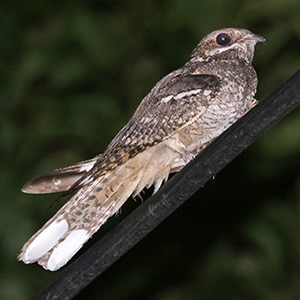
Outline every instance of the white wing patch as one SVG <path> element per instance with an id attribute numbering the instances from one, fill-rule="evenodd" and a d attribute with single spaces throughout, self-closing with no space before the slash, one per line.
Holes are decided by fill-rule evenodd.
<path id="1" fill-rule="evenodd" d="M 169 95 L 169 96 L 162 98 L 161 101 L 162 103 L 166 103 L 170 101 L 172 99 L 173 99 L 174 96 L 173 95 Z"/>
<path id="2" fill-rule="evenodd" d="M 211 94 L 213 92 L 210 90 L 204 90 L 203 93 L 204 96 L 207 96 Z"/>
<path id="3" fill-rule="evenodd" d="M 202 90 L 200 89 L 195 89 L 197 90 L 193 90 L 185 92 L 180 93 L 175 96 L 174 97 L 175 100 L 181 99 L 182 98 L 191 96 L 197 94 Z"/>
<path id="4" fill-rule="evenodd" d="M 173 100 L 171 99 L 177 100 L 194 95 L 198 94 L 201 90 L 202 89 L 197 89 L 189 91 L 185 92 L 182 92 L 176 95 L 170 95 L 163 98 L 161 100 L 162 103 L 167 103 L 171 100 Z"/>
<path id="5" fill-rule="evenodd" d="M 85 171 L 87 172 L 91 170 L 95 164 L 96 163 L 96 159 L 95 161 L 93 161 L 86 163 L 83 164 L 80 169 L 81 172 Z"/>

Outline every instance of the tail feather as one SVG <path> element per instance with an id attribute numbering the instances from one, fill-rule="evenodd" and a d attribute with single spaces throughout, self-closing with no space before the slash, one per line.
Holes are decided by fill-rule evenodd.
<path id="1" fill-rule="evenodd" d="M 80 191 L 66 204 L 58 211 L 54 217 L 50 220 L 25 244 L 18 258 L 26 263 L 32 263 L 36 261 L 46 269 L 53 271 L 58 269 L 68 262 L 77 252 L 82 246 L 106 221 L 106 220 L 118 210 L 132 193 L 136 186 L 136 182 L 133 182 L 129 185 L 121 180 L 117 184 L 115 179 L 113 189 L 107 187 L 102 189 L 99 181 L 97 187 L 94 182 L 92 187 L 87 187 L 85 191 Z M 78 200 L 87 193 L 89 194 L 84 203 Z"/>
<path id="2" fill-rule="evenodd" d="M 171 167 L 178 157 L 178 153 L 173 151 L 169 151 L 168 155 L 161 155 L 161 149 L 155 149 L 140 154 L 100 177 L 88 183 L 78 191 L 24 246 L 18 258 L 26 263 L 30 263 L 37 262 L 46 269 L 54 271 L 66 264 L 76 253 L 82 246 L 106 221 L 111 216 L 116 213 L 130 196 L 138 194 L 143 188 L 154 184 L 156 191 L 164 180 L 168 177 Z"/>

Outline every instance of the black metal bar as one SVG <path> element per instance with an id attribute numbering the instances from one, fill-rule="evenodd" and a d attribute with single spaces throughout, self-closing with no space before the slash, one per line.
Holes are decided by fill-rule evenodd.
<path id="1" fill-rule="evenodd" d="M 239 154 L 248 147 L 264 132 L 276 123 L 300 104 L 300 71 L 298 71 L 254 108 L 234 124 L 205 149 L 191 162 L 168 182 L 154 195 L 140 206 L 125 219 L 57 276 L 51 283 L 31 299 L 71 299 L 142 239 L 199 189 L 210 179 L 214 176 Z"/>

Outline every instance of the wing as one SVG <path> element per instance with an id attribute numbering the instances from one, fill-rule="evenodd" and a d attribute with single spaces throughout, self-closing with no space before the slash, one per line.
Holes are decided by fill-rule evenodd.
<path id="1" fill-rule="evenodd" d="M 115 138 L 108 147 L 104 154 L 103 159 L 116 153 L 121 149 L 129 153 L 131 157 L 143 150 L 166 139 L 178 131 L 192 123 L 202 115 L 218 93 L 220 84 L 218 78 L 213 75 L 178 75 L 174 78 L 167 80 L 171 74 L 158 83 L 146 97 L 142 102 L 129 122 Z"/>
<path id="2" fill-rule="evenodd" d="M 89 160 L 84 161 L 68 167 L 64 168 L 57 169 L 51 172 L 34 178 L 29 181 L 23 186 L 22 191 L 26 193 L 37 194 L 53 193 L 57 192 L 66 191 L 92 168 L 98 159 L 99 159 L 100 155 L 96 157 Z"/>
<path id="3" fill-rule="evenodd" d="M 155 86 L 143 100 L 130 120 L 109 145 L 103 155 L 99 155 L 92 159 L 78 163 L 72 166 L 55 170 L 47 174 L 36 177 L 26 183 L 22 189 L 23 192 L 39 194 L 66 191 L 65 195 L 73 192 L 81 187 L 95 178 L 100 176 L 106 171 L 113 169 L 139 153 L 160 142 L 166 139 L 193 122 L 202 115 L 210 104 L 217 96 L 220 86 L 220 82 L 217 76 L 205 74 L 184 74 L 180 69 L 168 75 L 155 85 Z M 175 165 L 171 167 L 171 172 L 175 172 L 180 170 L 184 166 L 184 162 L 178 161 Z"/>
<path id="4" fill-rule="evenodd" d="M 158 83 L 142 102 L 129 122 L 121 131 L 111 143 L 106 150 L 102 158 L 103 161 L 108 160 L 108 163 L 114 163 L 116 159 L 120 162 L 133 157 L 142 151 L 152 146 L 165 140 L 177 132 L 195 121 L 205 112 L 207 108 L 216 97 L 220 87 L 219 79 L 213 75 L 178 75 L 168 80 L 171 74 Z M 102 162 L 100 159 L 95 166 Z"/>
<path id="5" fill-rule="evenodd" d="M 46 174 L 38 176 L 32 179 L 25 184 L 22 188 L 22 192 L 26 193 L 35 194 L 43 194 L 60 192 L 64 192 L 66 191 L 84 176 L 88 173 L 88 172 L 96 163 L 100 156 L 98 156 L 92 159 L 87 160 L 65 168 L 60 168 Z M 185 163 L 182 159 L 178 159 L 170 169 L 170 173 L 178 172 L 185 164 Z"/>
<path id="6" fill-rule="evenodd" d="M 180 69 L 168 75 L 155 85 L 155 86 L 144 99 L 128 123 L 111 142 L 102 156 L 96 163 L 91 170 L 72 186 L 69 191 L 71 193 L 98 177 L 124 163 L 138 154 L 155 145 L 165 140 L 177 132 L 195 121 L 201 116 L 216 97 L 220 89 L 220 81 L 218 77 L 214 75 L 202 74 L 183 74 Z"/>

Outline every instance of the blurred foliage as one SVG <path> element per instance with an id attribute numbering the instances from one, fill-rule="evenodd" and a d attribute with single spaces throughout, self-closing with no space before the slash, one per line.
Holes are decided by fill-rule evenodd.
<path id="1" fill-rule="evenodd" d="M 199 40 L 210 31 L 224 27 L 245 27 L 265 37 L 268 42 L 257 47 L 254 64 L 259 76 L 258 100 L 262 98 L 300 68 L 300 1 L 294 0 L 201 1 L 197 0 L 101 1 L 49 1 L 0 1 L 0 106 L 1 120 L 0 135 L 1 185 L 0 218 L 0 254 L 1 259 L 0 286 L 0 299 L 28 299 L 57 275 L 34 265 L 24 265 L 15 259 L 25 241 L 55 212 L 57 208 L 47 209 L 56 196 L 25 195 L 20 192 L 21 185 L 35 175 L 89 158 L 103 151 L 108 143 L 127 121 L 141 100 L 159 79 L 184 63 Z M 268 132 L 209 183 L 149 236 L 76 297 L 76 299 L 149 299 L 168 300 L 191 299 L 261 299 L 284 300 L 300 299 L 300 110 L 297 109 Z M 111 220 L 82 251 L 99 238 L 140 204 L 131 200 L 125 205 L 122 215 Z"/>

